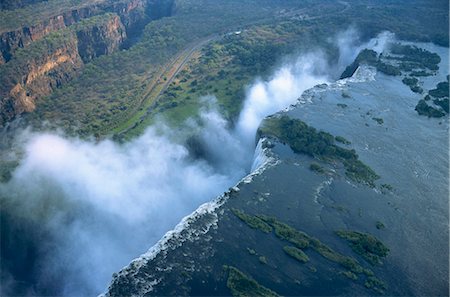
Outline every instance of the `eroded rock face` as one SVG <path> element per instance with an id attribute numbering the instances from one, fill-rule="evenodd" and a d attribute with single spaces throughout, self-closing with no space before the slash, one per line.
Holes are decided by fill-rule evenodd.
<path id="1" fill-rule="evenodd" d="M 0 105 L 0 128 L 17 115 L 26 112 L 34 111 L 36 99 L 50 94 L 54 89 L 70 80 L 77 75 L 78 70 L 82 68 L 84 64 L 99 56 L 111 53 L 118 49 L 126 37 L 125 29 L 117 14 L 108 14 L 97 18 L 91 23 L 83 23 L 65 30 L 60 37 L 50 36 L 54 38 L 58 38 L 56 42 L 45 40 L 40 41 L 40 46 L 45 49 L 42 55 L 38 54 L 24 55 L 5 64 L 2 73 L 3 79 L 0 89 L 1 98 Z M 35 51 L 34 47 L 29 48 L 31 54 Z"/>
<path id="2" fill-rule="evenodd" d="M 48 95 L 58 86 L 71 79 L 84 64 L 78 53 L 77 45 L 77 41 L 75 38 L 46 56 L 40 56 L 39 58 L 30 60 L 24 65 L 22 69 L 17 69 L 21 72 L 17 76 L 16 82 L 9 86 L 9 89 L 2 89 L 3 94 L 0 103 L 0 126 L 2 126 L 8 121 L 14 118 L 15 116 L 24 112 L 32 112 L 35 108 L 35 102 L 37 98 Z"/>
<path id="3" fill-rule="evenodd" d="M 92 11 L 82 8 L 84 9 L 74 10 L 60 15 L 54 16 L 35 25 L 23 27 L 18 29 L 4 32 L 1 32 L 0 37 L 0 50 L 2 58 L 0 58 L 0 64 L 4 64 L 13 58 L 14 53 L 17 49 L 26 47 L 33 42 L 41 39 L 51 33 L 65 28 L 82 19 L 92 16 Z"/>
<path id="4" fill-rule="evenodd" d="M 107 21 L 91 28 L 77 30 L 76 34 L 78 42 L 78 51 L 83 61 L 87 62 L 98 56 L 109 54 L 117 50 L 126 38 L 125 28 L 120 19 L 117 15 L 112 15 Z"/>

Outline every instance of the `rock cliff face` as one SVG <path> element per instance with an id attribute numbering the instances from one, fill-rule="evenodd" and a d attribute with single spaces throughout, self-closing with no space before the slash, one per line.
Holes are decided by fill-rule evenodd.
<path id="1" fill-rule="evenodd" d="M 21 80 L 12 88 L 6 98 L 6 106 L 10 107 L 5 110 L 6 114 L 1 113 L 3 120 L 14 117 L 14 115 L 24 112 L 32 112 L 35 108 L 35 101 L 38 96 L 44 96 L 50 94 L 53 89 L 65 82 L 75 75 L 76 71 L 81 68 L 82 62 L 76 48 L 76 38 L 71 43 L 67 44 L 63 47 L 58 49 L 49 56 L 42 57 L 42 59 L 29 61 L 27 65 L 26 72 L 21 76 Z"/>
<path id="2" fill-rule="evenodd" d="M 5 63 L 11 60 L 13 54 L 18 48 L 22 48 L 27 46 L 34 41 L 38 40 L 52 32 L 62 29 L 66 27 L 63 16 L 56 16 L 34 26 L 20 28 L 20 29 L 12 31 L 2 33 L 0 36 L 0 43 L 1 59 L 0 64 Z"/>
<path id="3" fill-rule="evenodd" d="M 119 48 L 126 37 L 125 29 L 117 14 L 107 14 L 91 18 L 61 32 L 54 33 L 33 44 L 28 48 L 18 51 L 17 56 L 1 67 L 0 71 L 2 78 L 2 83 L 0 87 L 0 128 L 17 115 L 26 112 L 34 111 L 36 99 L 50 94 L 55 88 L 72 79 L 83 65 L 98 56 L 111 53 Z"/>
<path id="4" fill-rule="evenodd" d="M 88 62 L 94 58 L 102 55 L 109 54 L 117 50 L 126 38 L 125 28 L 120 19 L 117 15 L 112 15 L 103 21 L 98 23 L 95 27 L 88 27 L 80 26 L 76 31 L 76 35 L 78 43 L 78 52 L 84 62 Z"/>
<path id="5" fill-rule="evenodd" d="M 0 65 L 9 62 L 17 49 L 25 47 L 51 33 L 67 27 L 84 19 L 107 12 L 112 12 L 118 14 L 128 34 L 141 27 L 150 20 L 170 15 L 172 10 L 173 0 L 161 0 L 157 1 L 141 0 L 123 0 L 121 1 L 98 1 L 92 4 L 63 12 L 52 16 L 34 24 L 11 30 L 0 28 Z"/>

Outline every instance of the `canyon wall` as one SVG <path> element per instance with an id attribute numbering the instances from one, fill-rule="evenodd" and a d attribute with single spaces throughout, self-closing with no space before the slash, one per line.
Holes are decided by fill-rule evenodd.
<path id="1" fill-rule="evenodd" d="M 111 1 L 98 1 L 89 6 L 82 7 L 49 17 L 31 26 L 26 26 L 16 30 L 5 32 L 0 29 L 0 129 L 22 112 L 32 112 L 36 106 L 36 100 L 48 95 L 56 88 L 76 77 L 82 67 L 93 59 L 102 55 L 110 54 L 120 49 L 129 34 L 136 36 L 149 21 L 170 14 L 173 0 L 139 0 Z"/>
<path id="2" fill-rule="evenodd" d="M 106 14 L 82 21 L 75 26 L 53 33 L 23 49 L 18 50 L 14 58 L 0 68 L 1 81 L 0 90 L 0 128 L 17 115 L 26 112 L 30 112 L 35 109 L 36 99 L 48 95 L 56 88 L 75 77 L 84 64 L 98 56 L 111 53 L 119 48 L 126 37 L 125 29 L 117 14 Z"/>

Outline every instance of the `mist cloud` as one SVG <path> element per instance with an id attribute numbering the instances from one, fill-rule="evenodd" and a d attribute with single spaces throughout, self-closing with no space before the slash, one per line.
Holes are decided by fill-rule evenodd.
<path id="1" fill-rule="evenodd" d="M 150 127 L 141 137 L 122 145 L 106 140 L 97 143 L 48 133 L 32 134 L 26 144 L 24 157 L 9 183 L 0 187 L 0 192 L 18 205 L 21 213 L 27 213 L 27 218 L 45 226 L 46 230 L 52 234 L 54 242 L 50 244 L 42 243 L 41 278 L 43 285 L 58 281 L 64 281 L 63 293 L 67 295 L 90 295 L 103 291 L 113 272 L 118 270 L 157 241 L 166 232 L 175 226 L 181 218 L 193 211 L 196 207 L 220 194 L 246 173 L 244 158 L 249 162 L 249 157 L 243 154 L 239 144 L 227 128 L 227 124 L 214 109 L 201 112 L 200 123 L 193 122 L 187 123 L 200 131 L 200 137 L 206 145 L 204 149 L 211 156 L 210 161 L 192 158 L 186 146 L 173 140 L 178 137 L 164 127 Z M 167 131 L 163 134 L 156 131 Z M 234 155 L 239 157 L 229 159 Z"/>
<path id="2" fill-rule="evenodd" d="M 328 79 L 326 75 L 327 64 L 325 56 L 320 52 L 304 54 L 292 63 L 285 65 L 275 73 L 271 80 L 267 81 L 256 81 L 251 88 L 249 88 L 245 102 L 237 124 L 237 131 L 243 139 L 254 141 L 255 134 L 258 127 L 262 120 L 267 116 L 285 108 L 296 101 L 300 94 L 307 89 L 321 83 L 327 82 Z"/>

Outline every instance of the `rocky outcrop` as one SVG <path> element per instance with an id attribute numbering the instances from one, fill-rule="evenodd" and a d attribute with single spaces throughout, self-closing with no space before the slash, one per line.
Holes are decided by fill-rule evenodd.
<path id="1" fill-rule="evenodd" d="M 26 26 L 13 30 L 8 31 L 0 32 L 0 50 L 3 62 L 5 63 L 12 59 L 14 52 L 18 49 L 27 47 L 33 42 L 41 39 L 51 33 L 65 28 L 82 19 L 90 17 L 92 15 L 88 9 L 83 8 L 78 10 L 71 11 L 45 19 L 31 26 Z"/>
<path id="2" fill-rule="evenodd" d="M 117 14 L 107 14 L 87 19 L 62 31 L 53 33 L 32 44 L 28 48 L 19 50 L 14 58 L 0 68 L 0 128 L 17 115 L 26 112 L 35 110 L 36 100 L 50 94 L 53 90 L 74 77 L 84 64 L 98 56 L 111 53 L 119 48 L 126 37 L 125 29 Z"/>
<path id="3" fill-rule="evenodd" d="M 108 14 L 94 19 L 99 19 L 94 27 L 87 26 L 82 23 L 76 26 L 76 34 L 78 42 L 78 52 L 84 62 L 88 62 L 96 57 L 107 54 L 109 54 L 117 50 L 126 38 L 125 28 L 118 16 L 114 14 Z"/>
<path id="4" fill-rule="evenodd" d="M 116 1 L 109 0 L 105 1 L 97 1 L 93 3 L 87 3 L 83 6 L 65 11 L 44 19 L 32 24 L 14 29 L 0 28 L 0 65 L 5 63 L 12 59 L 15 51 L 19 48 L 23 48 L 51 33 L 67 27 L 87 18 L 109 12 L 116 13 L 120 18 L 128 34 L 129 34 L 144 26 L 149 20 L 166 16 L 171 14 L 173 4 L 173 0 L 126 0 Z"/>

